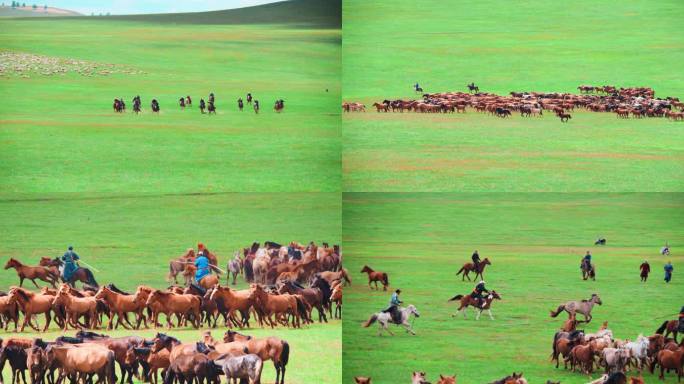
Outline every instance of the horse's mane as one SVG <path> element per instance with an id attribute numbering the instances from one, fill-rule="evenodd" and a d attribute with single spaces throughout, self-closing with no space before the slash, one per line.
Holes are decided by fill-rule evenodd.
<path id="1" fill-rule="evenodd" d="M 44 349 L 48 346 L 48 343 L 47 343 L 40 338 L 35 338 L 33 341 L 32 347 L 38 347 Z"/>
<path id="2" fill-rule="evenodd" d="M 75 336 L 81 338 L 85 339 L 102 338 L 109 338 L 109 336 L 105 334 L 100 334 L 90 331 L 78 331 Z"/>
<path id="3" fill-rule="evenodd" d="M 133 349 L 135 353 L 145 355 L 149 355 L 151 351 L 151 348 L 147 347 L 134 347 Z"/>
<path id="4" fill-rule="evenodd" d="M 216 350 L 205 343 L 201 341 L 198 342 L 196 342 L 196 347 L 197 351 L 203 354 L 207 354 L 214 350 Z"/>
<path id="5" fill-rule="evenodd" d="M 131 294 L 121 290 L 112 283 L 111 283 L 106 286 L 109 290 L 124 295 L 129 295 Z"/>
<path id="6" fill-rule="evenodd" d="M 205 295 L 207 291 L 206 289 L 194 283 L 192 283 L 191 282 L 190 287 L 198 291 L 200 294 Z"/>
<path id="7" fill-rule="evenodd" d="M 159 338 L 163 342 L 165 343 L 169 341 L 174 342 L 180 343 L 180 341 L 174 337 L 168 335 L 163 333 L 157 333 L 156 338 Z"/>
<path id="8" fill-rule="evenodd" d="M 18 288 L 18 286 L 15 290 L 24 300 L 29 301 L 32 296 L 33 298 L 34 294 L 33 293 L 22 288 Z"/>
<path id="9" fill-rule="evenodd" d="M 60 343 L 79 344 L 83 343 L 84 341 L 83 339 L 78 337 L 60 336 L 55 339 L 56 342 Z"/>

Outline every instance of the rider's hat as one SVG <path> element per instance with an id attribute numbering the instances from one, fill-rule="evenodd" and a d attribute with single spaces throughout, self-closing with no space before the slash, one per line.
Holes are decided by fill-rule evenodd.
<path id="1" fill-rule="evenodd" d="M 486 281 L 482 280 L 478 283 L 481 284 L 485 284 L 485 282 Z"/>
<path id="2" fill-rule="evenodd" d="M 395 292 L 397 293 L 401 293 L 401 290 L 400 289 L 396 289 Z"/>
<path id="3" fill-rule="evenodd" d="M 69 245 L 68 248 L 68 250 L 73 250 L 73 246 Z"/>

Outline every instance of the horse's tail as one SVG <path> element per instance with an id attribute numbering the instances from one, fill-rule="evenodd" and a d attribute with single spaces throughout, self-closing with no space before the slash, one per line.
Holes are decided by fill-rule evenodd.
<path id="1" fill-rule="evenodd" d="M 449 299 L 448 301 L 452 301 L 459 300 L 463 298 L 463 295 L 459 294 Z"/>
<path id="2" fill-rule="evenodd" d="M 662 325 L 657 329 L 655 333 L 658 334 L 663 334 L 669 322 L 670 321 L 666 321 L 668 320 L 664 321 Z"/>
<path id="3" fill-rule="evenodd" d="M 116 383 L 117 379 L 116 380 L 115 369 L 115 361 L 114 352 L 112 352 L 110 356 L 108 358 L 105 371 L 105 375 L 107 378 L 109 383 Z"/>
<path id="4" fill-rule="evenodd" d="M 308 318 L 308 315 L 306 307 L 301 297 L 297 296 L 296 297 L 297 309 L 299 316 L 305 320 L 305 322 Z"/>
<path id="5" fill-rule="evenodd" d="M 462 267 L 461 268 L 456 274 L 457 276 L 464 272 L 465 268 L 465 267 L 466 266 Z"/>
<path id="6" fill-rule="evenodd" d="M 550 316 L 554 318 L 558 316 L 559 314 L 565 310 L 565 305 L 560 305 L 557 309 L 556 311 L 552 311 L 550 312 Z"/>
<path id="7" fill-rule="evenodd" d="M 373 314 L 363 325 L 364 327 L 368 327 L 374 323 L 376 322 L 377 318 L 377 314 Z"/>
<path id="8" fill-rule="evenodd" d="M 283 340 L 282 343 L 282 350 L 280 358 L 280 360 L 282 367 L 284 367 L 288 364 L 289 360 L 289 358 L 290 348 L 288 342 Z"/>
<path id="9" fill-rule="evenodd" d="M 94 277 L 93 273 L 88 269 L 84 269 L 84 274 L 85 272 L 88 282 L 87 280 L 87 284 L 92 286 L 98 288 L 99 286 Z"/>
<path id="10" fill-rule="evenodd" d="M 383 273 L 383 281 L 384 285 L 389 286 L 389 282 L 387 273 Z"/>

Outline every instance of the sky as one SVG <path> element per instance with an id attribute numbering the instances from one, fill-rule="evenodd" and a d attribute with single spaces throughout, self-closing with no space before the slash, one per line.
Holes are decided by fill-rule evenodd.
<path id="1" fill-rule="evenodd" d="M 179 12 L 194 12 L 240 8 L 274 2 L 278 0 L 31 0 L 26 2 L 27 4 L 36 2 L 41 5 L 47 4 L 48 6 L 76 11 L 86 15 L 103 13 L 120 14 L 170 13 Z"/>

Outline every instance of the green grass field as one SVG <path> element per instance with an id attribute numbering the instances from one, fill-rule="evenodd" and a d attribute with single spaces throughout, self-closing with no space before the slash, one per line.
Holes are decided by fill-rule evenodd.
<path id="1" fill-rule="evenodd" d="M 267 25 L 261 10 L 257 21 L 246 18 L 247 24 L 237 25 L 227 10 L 212 18 L 203 13 L 168 20 L 163 15 L 156 17 L 0 19 L 0 52 L 20 52 L 124 66 L 145 73 L 85 77 L 77 74 L 14 76 L 0 76 L 0 88 L 5 96 L 0 109 L 0 178 L 4 192 L 186 193 L 191 192 L 340 191 L 341 154 L 339 118 L 341 32 L 335 19 L 326 14 L 308 24 L 296 17 L 299 7 L 287 6 L 286 12 L 273 14 Z M 115 114 L 112 110 L 113 98 L 123 97 L 132 112 L 132 97 L 138 94 L 142 97 L 143 115 Z M 250 106 L 239 113 L 236 100 L 250 92 L 261 102 L 263 112 L 256 116 Z M 197 104 L 211 92 L 216 93 L 217 116 L 200 115 Z M 179 97 L 191 94 L 195 105 L 182 112 L 178 106 Z M 159 99 L 162 111 L 158 116 L 148 111 L 151 98 Z M 281 115 L 272 111 L 274 100 L 285 99 L 285 110 Z M 294 5 L 307 6 L 307 1 L 294 1 Z M 223 17 L 227 24 L 216 24 Z"/>
<path id="2" fill-rule="evenodd" d="M 583 0 L 561 5 L 550 1 L 520 1 L 447 2 L 441 6 L 416 6 L 415 2 L 402 0 L 385 3 L 350 0 L 344 2 L 343 77 L 343 100 L 364 102 L 368 107 L 376 100 L 417 97 L 411 86 L 418 81 L 426 92 L 467 91 L 466 84 L 475 81 L 483 92 L 506 94 L 511 91 L 575 92 L 580 84 L 654 87 L 657 97 L 684 96 L 682 28 L 676 27 L 684 14 L 677 1 L 594 2 Z M 552 115 L 539 120 L 520 118 L 518 114 L 505 121 L 471 112 L 464 116 L 423 116 L 371 113 L 346 115 L 343 119 L 343 187 L 345 191 L 513 191 L 518 192 L 541 191 L 567 192 L 576 191 L 678 191 L 682 190 L 683 125 L 659 119 L 619 121 L 611 114 L 574 113 L 570 124 L 562 124 Z"/>
<path id="3" fill-rule="evenodd" d="M 339 193 L 249 194 L 229 193 L 225 194 L 184 196 L 179 195 L 97 196 L 81 194 L 57 194 L 32 199 L 25 196 L 4 195 L 0 203 L 0 240 L 3 265 L 10 256 L 35 265 L 41 256 L 60 256 L 67 245 L 72 244 L 81 257 L 101 272 L 95 274 L 99 284 L 114 283 L 124 290 L 133 290 L 139 283 L 161 288 L 167 287 L 168 261 L 200 241 L 217 254 L 223 269 L 236 250 L 249 245 L 254 241 L 270 240 L 284 242 L 293 240 L 340 243 L 341 203 Z M 255 336 L 273 335 L 286 339 L 292 346 L 291 362 L 287 372 L 288 383 L 337 383 L 341 374 L 341 321 L 333 321 L 323 325 L 316 324 L 301 330 L 279 328 L 274 330 L 258 328 L 244 331 Z M 0 270 L 0 287 L 5 290 L 19 282 L 14 270 Z M 192 329 L 174 330 L 167 332 L 184 340 L 199 339 L 200 331 Z M 275 378 L 275 369 L 267 363 L 264 376 L 268 383 Z M 129 334 L 152 335 L 154 330 L 128 331 L 121 330 L 113 334 Z M 49 334 L 41 337 L 51 338 L 61 333 L 54 326 Z M 220 326 L 213 334 L 217 338 L 226 329 Z M 247 287 L 243 280 L 238 287 Z M 9 335 L 0 331 L 0 338 Z"/>
<path id="4" fill-rule="evenodd" d="M 452 194 L 360 194 L 344 194 L 343 209 L 343 238 L 346 253 L 345 262 L 353 277 L 353 285 L 345 291 L 345 317 L 343 321 L 343 382 L 351 383 L 356 375 L 372 376 L 375 384 L 408 382 L 412 371 L 427 371 L 429 380 L 435 382 L 439 374 L 457 374 L 459 384 L 491 382 L 515 371 L 523 371 L 530 383 L 545 383 L 547 379 L 558 380 L 565 384 L 578 384 L 590 381 L 587 376 L 555 369 L 550 360 L 553 334 L 567 317 L 549 318 L 549 311 L 565 301 L 586 298 L 597 292 L 604 303 L 593 310 L 594 320 L 583 328 L 594 332 L 606 319 L 617 338 L 634 340 L 639 333 L 652 334 L 665 318 L 675 318 L 684 298 L 681 270 L 684 260 L 681 255 L 683 194 L 677 194 Z M 485 315 L 477 322 L 471 308 L 467 319 L 450 317 L 458 307 L 446 301 L 455 294 L 468 294 L 475 284 L 454 275 L 475 249 L 493 262 L 484 275 L 488 288 L 498 291 L 503 299 L 493 305 L 494 322 Z M 411 336 L 395 327 L 396 336 L 377 336 L 377 325 L 365 329 L 360 325 L 374 313 L 386 307 L 392 290 L 401 288 L 404 303 L 416 305 L 422 316 L 412 322 L 418 336 Z M 391 288 L 388 292 L 369 290 L 365 274 L 358 273 L 365 264 L 388 273 Z M 587 249 L 592 251 L 597 272 L 597 282 L 581 280 L 579 261 Z M 675 266 L 674 280 L 668 285 L 663 282 L 662 266 L 669 258 Z M 640 283 L 638 267 L 647 258 L 653 271 L 647 283 Z M 659 249 L 668 240 L 674 253 L 668 258 L 659 255 Z M 597 236 L 606 236 L 608 245 L 601 247 L 592 245 Z M 656 383 L 658 377 L 646 374 L 646 383 Z M 664 382 L 673 384 L 677 380 L 671 373 Z"/>

